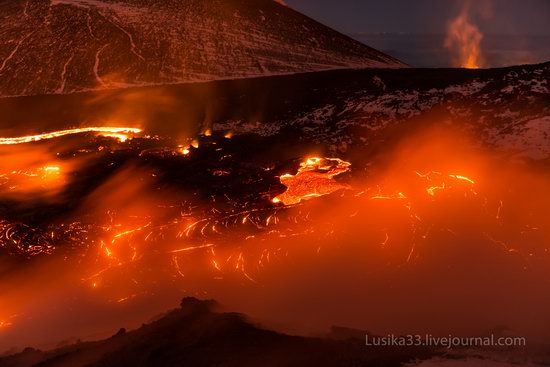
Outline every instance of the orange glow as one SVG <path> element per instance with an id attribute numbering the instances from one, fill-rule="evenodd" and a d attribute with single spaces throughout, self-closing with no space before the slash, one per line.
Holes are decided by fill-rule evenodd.
<path id="1" fill-rule="evenodd" d="M 47 173 L 59 173 L 60 171 L 60 167 L 56 166 L 48 166 L 43 168 L 43 170 Z"/>
<path id="2" fill-rule="evenodd" d="M 468 182 L 473 185 L 476 182 L 468 177 L 460 175 L 448 175 L 451 177 L 456 179 L 461 180 Z"/>
<path id="3" fill-rule="evenodd" d="M 209 248 L 214 246 L 214 244 L 207 244 L 205 245 L 190 247 L 183 248 L 170 251 L 172 253 L 177 253 L 191 251 L 199 249 Z"/>
<path id="4" fill-rule="evenodd" d="M 546 197 L 547 178 L 540 179 L 545 185 L 530 187 L 529 175 L 520 168 L 507 174 L 497 160 L 472 155 L 461 145 L 453 151 L 447 142 L 432 138 L 433 145 L 412 141 L 410 151 L 404 146 L 382 163 L 349 159 L 312 157 L 299 162 L 296 172 L 278 177 L 287 190 L 273 199 L 272 190 L 258 192 L 253 205 L 234 199 L 229 188 L 227 201 L 195 199 L 180 188 L 163 191 L 157 190 L 161 169 L 138 166 L 124 167 L 81 201 L 78 209 L 44 229 L 0 218 L 0 246 L 17 255 L 50 259 L 57 266 L 57 259 L 68 267 L 65 272 L 47 271 L 69 283 L 75 293 L 84 291 L 99 305 L 117 305 L 130 309 L 134 300 L 157 299 L 157 289 L 165 287 L 190 294 L 218 297 L 220 288 L 234 300 L 254 286 L 277 298 L 294 284 L 307 285 L 310 279 L 350 280 L 339 273 L 348 271 L 368 282 L 371 273 L 391 273 L 393 269 L 406 267 L 408 276 L 414 277 L 429 266 L 453 264 L 453 257 L 476 259 L 485 255 L 489 269 L 494 262 L 547 265 L 543 252 L 547 235 Z M 69 159 L 48 156 L 43 160 L 18 162 L 21 182 L 37 181 L 41 187 L 65 181 L 67 173 L 77 172 Z M 39 299 L 49 297 L 35 294 L 36 283 L 45 283 L 39 273 L 20 299 L 9 299 L 9 312 L 35 316 L 41 312 Z M 0 188 L 4 190 L 15 184 L 11 166 L 5 177 L 0 177 Z M 186 145 L 170 145 L 170 158 L 194 150 Z M 7 318 L 2 314 L 0 328 L 15 323 L 5 333 L 20 327 L 21 321 Z M 211 170 L 215 177 L 225 177 L 221 166 Z M 265 171 L 270 183 L 277 179 L 275 171 Z M 172 160 L 184 165 L 196 156 Z M 57 284 L 53 283 L 47 292 L 55 292 Z M 10 146 L 5 150 L 29 148 Z M 321 275 L 312 277 L 318 268 Z M 222 207 L 231 202 L 230 210 Z M 215 149 L 226 149 L 220 143 Z"/>
<path id="5" fill-rule="evenodd" d="M 64 136 L 92 132 L 102 136 L 115 137 L 123 142 L 129 137 L 125 134 L 136 134 L 141 132 L 143 130 L 136 128 L 120 127 L 88 127 L 86 128 L 80 128 L 64 130 L 41 134 L 11 138 L 0 138 L 0 145 L 7 145 L 28 143 L 38 141 L 56 138 Z"/>
<path id="6" fill-rule="evenodd" d="M 448 24 L 447 35 L 444 46 L 452 51 L 454 60 L 456 66 L 472 69 L 483 67 L 483 59 L 481 49 L 481 43 L 483 36 L 479 28 L 469 20 L 468 10 L 466 7 L 459 16 L 454 19 Z"/>
<path id="7" fill-rule="evenodd" d="M 115 133 L 101 133 L 100 136 L 113 138 L 116 139 L 121 142 L 125 142 L 127 141 L 129 137 L 127 134 Z"/>
<path id="8" fill-rule="evenodd" d="M 0 194 L 12 197 L 20 197 L 24 195 L 30 195 L 51 196 L 52 198 L 63 188 L 66 183 L 65 173 L 59 165 L 47 165 L 40 167 L 29 167 L 25 169 L 18 169 L 10 172 L 0 173 Z"/>
<path id="9" fill-rule="evenodd" d="M 339 190 L 349 188 L 349 186 L 335 181 L 334 177 L 349 171 L 351 164 L 338 158 L 322 158 L 312 157 L 301 163 L 296 175 L 287 174 L 280 177 L 281 183 L 287 187 L 287 191 L 271 200 L 275 203 L 281 202 L 286 205 L 290 205 L 300 203 L 301 201 L 330 194 Z"/>

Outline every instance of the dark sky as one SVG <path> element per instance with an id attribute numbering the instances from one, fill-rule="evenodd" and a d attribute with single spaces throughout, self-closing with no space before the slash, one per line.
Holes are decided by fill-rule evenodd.
<path id="1" fill-rule="evenodd" d="M 424 67 L 441 67 L 454 66 L 451 53 L 443 47 L 448 23 L 455 18 L 469 5 L 468 12 L 471 22 L 475 24 L 483 34 L 481 46 L 485 67 L 493 67 L 550 61 L 550 0 L 285 0 L 289 6 L 309 16 L 366 44 L 389 54 L 413 66 Z"/>
<path id="2" fill-rule="evenodd" d="M 312 17 L 345 33 L 374 32 L 389 32 L 396 33 L 401 32 L 423 34 L 444 32 L 447 21 L 459 12 L 466 0 L 286 0 L 288 5 Z M 495 34 L 550 35 L 550 0 L 470 0 L 479 21 L 479 25 L 482 31 Z"/>

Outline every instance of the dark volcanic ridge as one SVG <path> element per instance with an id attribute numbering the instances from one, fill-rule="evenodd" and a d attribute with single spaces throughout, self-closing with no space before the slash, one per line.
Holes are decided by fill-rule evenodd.
<path id="1" fill-rule="evenodd" d="M 109 338 L 93 341 L 77 340 L 54 349 L 45 351 L 29 347 L 20 352 L 0 356 L 0 365 L 4 367 L 32 367 L 137 366 L 169 367 L 186 365 L 195 366 L 332 366 L 381 366 L 385 367 L 446 365 L 453 362 L 466 366 L 493 365 L 509 366 L 526 365 L 526 355 L 535 356 L 533 366 L 543 366 L 548 358 L 547 345 L 535 342 L 528 348 L 517 348 L 499 349 L 497 355 L 494 348 L 477 347 L 448 349 L 441 347 L 413 346 L 366 346 L 366 338 L 373 340 L 380 337 L 364 331 L 342 327 L 332 327 L 330 333 L 315 337 L 294 336 L 266 329 L 249 321 L 245 315 L 220 311 L 221 307 L 214 301 L 187 297 L 182 300 L 180 308 L 172 310 L 135 330 L 128 331 L 123 328 Z M 396 338 L 409 339 L 396 334 Z"/>
<path id="2" fill-rule="evenodd" d="M 42 351 L 29 348 L 18 354 L 0 359 L 0 365 L 7 367 L 40 366 L 46 367 L 55 366 L 158 366 L 282 366 L 364 366 L 369 365 L 388 366 L 400 366 L 404 363 L 412 360 L 429 358 L 440 353 L 428 348 L 417 347 L 369 348 L 365 347 L 363 338 L 348 338 L 340 340 L 291 336 L 260 328 L 247 321 L 242 315 L 234 313 L 221 313 L 214 311 L 216 304 L 212 301 L 202 301 L 192 298 L 184 298 L 179 309 L 173 310 L 158 320 L 133 331 L 127 331 L 123 329 L 108 339 L 90 342 L 78 342 L 72 345 L 49 351 Z"/>
<path id="3" fill-rule="evenodd" d="M 0 96 L 71 93 L 79 91 L 250 77 L 345 68 L 385 67 L 398 68 L 406 65 L 391 57 L 364 45 L 272 0 L 189 0 L 185 1 L 131 0 L 8 0 L 0 3 Z"/>

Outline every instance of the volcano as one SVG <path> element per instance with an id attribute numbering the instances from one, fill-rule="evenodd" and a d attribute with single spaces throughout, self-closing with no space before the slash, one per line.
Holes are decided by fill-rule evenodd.
<path id="1" fill-rule="evenodd" d="M 540 358 L 519 341 L 541 341 L 546 350 L 550 339 L 550 269 L 550 169 L 550 63 L 493 69 L 415 69 L 346 37 L 273 0 L 5 0 L 0 3 L 0 98 L 0 146 L 0 351 L 24 352 L 0 361 L 0 365 L 120 365 L 123 358 L 152 365 L 259 365 L 263 356 L 279 354 L 293 365 L 399 365 L 412 357 L 432 356 L 431 340 L 425 350 L 384 349 L 391 362 L 365 346 L 365 335 L 482 336 L 513 336 L 513 358 Z M 262 323 L 263 330 L 237 315 L 216 313 L 201 298 L 213 299 Z M 342 325 L 343 341 L 310 338 L 333 325 Z M 175 305 L 184 296 L 182 307 L 140 328 L 140 323 Z M 509 360 L 503 345 L 492 345 L 488 351 Z M 75 339 L 98 341 L 59 346 L 50 343 Z M 121 327 L 133 330 L 100 341 Z M 346 339 L 349 330 L 369 330 Z"/>
<path id="2" fill-rule="evenodd" d="M 463 319 L 451 319 L 439 330 L 425 320 L 426 314 L 458 314 L 464 305 L 480 312 L 465 328 L 472 333 L 502 325 L 529 335 L 545 335 L 538 325 L 547 325 L 549 264 L 548 169 L 548 63 L 500 69 L 476 70 L 447 69 L 341 70 L 247 79 L 0 99 L 2 169 L 0 173 L 0 256 L 6 296 L 0 317 L 0 349 L 40 344 L 74 335 L 95 335 L 113 327 L 132 327 L 163 309 L 181 294 L 207 294 L 242 312 L 276 324 L 282 320 L 309 330 L 334 324 L 365 328 L 383 336 L 389 331 L 462 330 Z M 419 316 L 408 318 L 386 314 L 387 288 L 391 290 L 397 314 Z M 302 291 L 322 283 L 329 273 L 330 287 L 317 289 L 315 298 Z M 313 314 L 320 298 L 331 315 Z M 509 307 L 510 288 L 517 294 L 517 301 Z M 36 313 L 48 327 L 36 329 Z M 36 282 L 47 288 L 47 297 L 37 290 Z M 43 305 L 43 297 L 52 300 L 52 306 Z M 450 300 L 439 299 L 443 288 Z M 76 294 L 65 302 L 65 293 Z"/>
<path id="3" fill-rule="evenodd" d="M 124 87 L 238 78 L 346 68 L 387 67 L 396 68 L 406 66 L 393 58 L 364 45 L 272 0 L 231 1 L 211 0 L 168 1 L 148 0 L 40 0 L 36 1 L 11 0 L 0 3 L 0 96 L 49 94 Z"/>

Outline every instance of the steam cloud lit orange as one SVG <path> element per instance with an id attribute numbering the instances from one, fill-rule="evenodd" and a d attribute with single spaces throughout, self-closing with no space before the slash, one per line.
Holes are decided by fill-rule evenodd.
<path id="1" fill-rule="evenodd" d="M 448 24 L 447 35 L 444 45 L 446 48 L 450 49 L 453 54 L 453 60 L 456 66 L 473 69 L 476 69 L 484 66 L 484 63 L 481 48 L 481 43 L 483 36 L 477 25 L 473 24 L 470 20 L 468 7 L 466 7 L 459 16 L 454 19 Z"/>
<path id="2" fill-rule="evenodd" d="M 482 257 L 482 270 L 506 268 L 507 274 L 548 264 L 546 240 L 547 236 L 547 177 L 530 174 L 525 168 L 507 168 L 456 142 L 456 135 L 434 134 L 399 146 L 386 163 L 369 165 L 361 159 L 309 158 L 301 163 L 296 174 L 279 176 L 287 191 L 275 197 L 257 192 L 262 202 L 252 205 L 235 200 L 229 210 L 207 200 L 194 200 L 188 192 L 159 190 L 157 169 L 138 164 L 149 157 L 129 148 L 130 144 L 114 144 L 109 156 L 122 146 L 135 154 L 134 165 L 124 166 L 81 201 L 78 210 L 48 227 L 38 228 L 8 220 L 0 221 L 0 246 L 26 257 L 51 258 L 56 269 L 60 262 L 68 268 L 65 272 L 49 271 L 63 284 L 70 284 L 75 297 L 84 294 L 98 307 L 130 307 L 140 299 L 157 300 L 159 288 L 166 287 L 171 295 L 184 293 L 214 297 L 231 304 L 242 304 L 250 287 L 262 288 L 264 300 L 281 299 L 290 302 L 309 302 L 300 297 L 308 282 L 330 278 L 338 292 L 347 284 L 365 283 L 365 288 L 350 290 L 357 299 L 368 297 L 370 302 L 378 302 L 371 292 L 378 292 L 381 300 L 388 294 L 367 288 L 381 281 L 368 278 L 373 270 L 387 275 L 395 268 L 407 269 L 407 279 L 431 274 L 465 259 L 470 263 Z M 0 328 L 5 335 L 26 329 L 25 316 L 8 317 L 12 315 L 34 315 L 43 311 L 32 309 L 44 299 L 58 300 L 54 280 L 47 294 L 35 294 L 36 282 L 43 284 L 43 272 L 36 270 L 36 277 L 25 276 L 29 289 L 19 293 L 18 282 L 7 283 L 9 296 L 1 301 Z M 64 179 L 73 158 L 57 161 L 47 157 L 36 169 L 38 177 L 21 176 L 22 182 L 51 180 L 53 184 Z M 170 161 L 190 162 L 212 143 L 196 140 L 193 149 L 174 145 Z M 439 285 L 419 280 L 418 296 L 410 302 L 421 304 Z M 62 260 L 52 256 L 74 242 L 76 250 Z M 471 267 L 455 266 L 451 273 L 458 279 L 471 271 Z M 33 160 L 23 160 L 20 165 L 28 171 L 36 166 Z M 222 151 L 230 148 L 221 144 L 228 140 L 221 137 L 213 146 Z M 448 293 L 463 291 L 461 282 L 450 287 Z M 27 148 L 39 144 L 5 146 L 9 150 Z M 395 293 L 409 299 L 406 290 Z M 425 310 L 415 309 L 415 315 L 422 315 Z M 374 325 L 380 317 L 367 320 Z M 6 186 L 13 178 L 5 176 Z M 312 277 L 318 266 L 320 275 Z M 146 144 L 155 140 L 144 137 Z M 443 306 L 447 311 L 456 305 Z"/>

